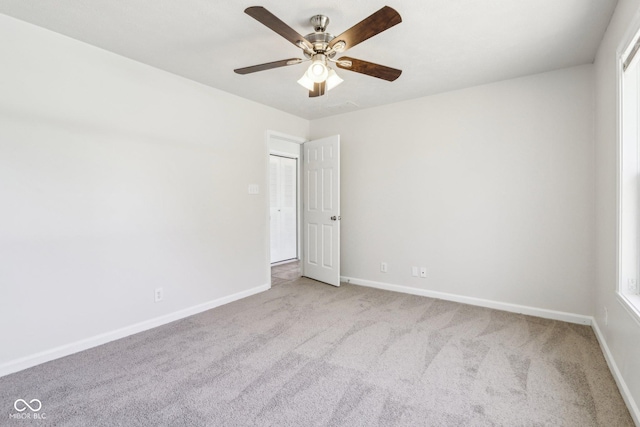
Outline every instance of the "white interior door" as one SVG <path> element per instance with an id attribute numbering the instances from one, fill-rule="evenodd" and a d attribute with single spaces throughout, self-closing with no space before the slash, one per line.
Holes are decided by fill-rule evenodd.
<path id="1" fill-rule="evenodd" d="M 303 275 L 310 278 L 336 286 L 340 286 L 340 137 L 338 135 L 307 142 L 303 144 L 304 178 L 304 236 Z"/>
<path id="2" fill-rule="evenodd" d="M 298 258 L 297 249 L 297 159 L 271 155 L 270 160 L 270 217 L 271 263 L 294 259 Z"/>

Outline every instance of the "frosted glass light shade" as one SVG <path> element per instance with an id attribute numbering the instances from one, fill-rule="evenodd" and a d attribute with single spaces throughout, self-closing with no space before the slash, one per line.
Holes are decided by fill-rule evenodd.
<path id="1" fill-rule="evenodd" d="M 343 82 L 343 79 L 339 77 L 337 73 L 332 69 L 330 69 L 328 73 L 328 76 L 326 82 L 326 89 L 329 90 L 337 86 Z"/>
<path id="2" fill-rule="evenodd" d="M 307 71 L 307 77 L 311 79 L 314 83 L 320 83 L 326 80 L 329 73 L 328 68 L 322 60 L 317 59 L 312 62 Z"/>
<path id="3" fill-rule="evenodd" d="M 300 85 L 304 87 L 310 91 L 314 91 L 314 81 L 310 79 L 307 75 L 306 71 L 301 78 L 297 81 Z"/>

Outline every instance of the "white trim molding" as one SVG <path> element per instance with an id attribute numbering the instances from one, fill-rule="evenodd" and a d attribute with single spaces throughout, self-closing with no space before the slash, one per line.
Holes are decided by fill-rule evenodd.
<path id="1" fill-rule="evenodd" d="M 640 295 L 624 294 L 620 292 L 616 292 L 616 296 L 618 301 L 629 315 L 635 322 L 640 327 Z"/>
<path id="2" fill-rule="evenodd" d="M 342 276 L 341 282 L 362 286 L 428 297 L 495 309 L 516 313 L 579 324 L 586 325 L 591 325 L 593 318 L 590 316 L 520 305 L 454 294 L 447 293 L 411 287 Z"/>
<path id="3" fill-rule="evenodd" d="M 619 369 L 604 337 L 595 319 L 592 322 L 592 327 L 602 350 L 606 361 L 614 379 L 629 411 L 636 425 L 640 427 L 640 410 L 631 393 Z"/>
<path id="4" fill-rule="evenodd" d="M 0 377 L 13 373 L 50 361 L 89 349 L 113 341 L 160 326 L 218 307 L 270 289 L 270 284 L 263 285 L 197 305 L 168 314 L 118 329 L 54 348 L 28 356 L 0 364 Z"/>
<path id="5" fill-rule="evenodd" d="M 290 142 L 301 144 L 307 142 L 307 139 L 301 137 L 289 135 L 281 132 L 271 130 L 267 130 L 265 134 L 268 142 L 271 138 L 278 139 L 285 141 Z"/>

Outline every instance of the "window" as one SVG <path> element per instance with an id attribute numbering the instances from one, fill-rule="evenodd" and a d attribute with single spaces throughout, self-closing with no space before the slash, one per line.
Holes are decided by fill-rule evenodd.
<path id="1" fill-rule="evenodd" d="M 640 296 L 638 291 L 640 275 L 640 64 L 640 34 L 639 27 L 640 22 L 636 22 L 635 31 L 619 51 L 619 129 L 619 219 L 618 242 L 619 246 L 618 287 L 618 295 L 626 307 L 640 320 Z"/>

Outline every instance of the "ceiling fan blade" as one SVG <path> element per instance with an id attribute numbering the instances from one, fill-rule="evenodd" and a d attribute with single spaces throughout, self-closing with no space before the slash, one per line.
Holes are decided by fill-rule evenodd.
<path id="1" fill-rule="evenodd" d="M 316 97 L 321 96 L 325 94 L 326 84 L 326 82 L 322 82 L 320 83 L 314 83 L 314 89 L 313 91 L 309 91 L 309 97 Z"/>
<path id="2" fill-rule="evenodd" d="M 349 57 L 342 57 L 335 63 L 339 68 L 364 74 L 389 81 L 394 81 L 401 75 L 402 70 L 397 69 L 369 62 Z"/>
<path id="3" fill-rule="evenodd" d="M 283 37 L 298 47 L 302 48 L 304 50 L 313 50 L 312 44 L 301 35 L 262 6 L 254 6 L 252 7 L 248 7 L 244 12 Z"/>
<path id="4" fill-rule="evenodd" d="M 304 60 L 297 58 L 289 59 L 271 62 L 252 66 L 236 69 L 234 71 L 235 73 L 243 75 L 265 70 L 287 66 L 301 63 Z"/>
<path id="5" fill-rule="evenodd" d="M 402 70 L 400 70 L 371 62 L 364 61 L 360 59 L 350 58 L 348 56 L 344 56 L 336 61 L 336 65 L 344 70 L 352 71 L 392 82 L 402 74 Z"/>
<path id="6" fill-rule="evenodd" d="M 338 36 L 333 39 L 329 44 L 328 49 L 333 48 L 335 44 L 341 41 L 345 42 L 345 47 L 338 51 L 344 51 L 402 22 L 401 17 L 398 12 L 389 6 L 385 6 Z"/>

